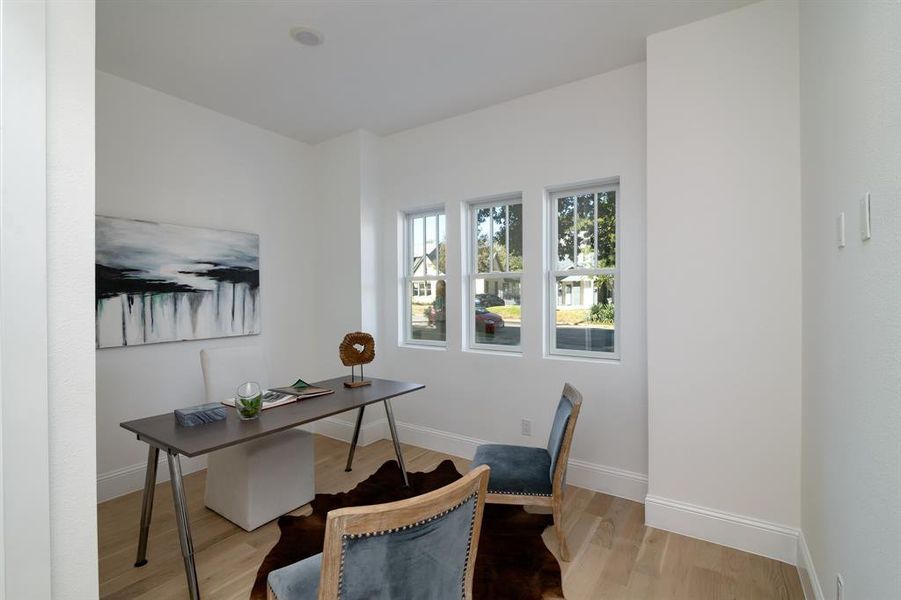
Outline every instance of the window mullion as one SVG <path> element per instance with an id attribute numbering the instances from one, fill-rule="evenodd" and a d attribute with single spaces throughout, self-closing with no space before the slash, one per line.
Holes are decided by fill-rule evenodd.
<path id="1" fill-rule="evenodd" d="M 425 275 L 429 275 L 429 271 L 426 252 L 427 244 L 427 226 L 426 228 L 427 217 L 423 215 L 422 220 L 422 257 L 424 273 Z"/>
<path id="2" fill-rule="evenodd" d="M 414 274 L 413 269 L 415 261 L 413 254 L 415 253 L 413 249 L 414 243 L 413 220 L 408 218 L 407 227 L 408 243 L 406 244 L 405 251 L 406 256 L 405 259 L 407 265 L 406 270 L 406 276 L 410 277 Z"/>
<path id="3" fill-rule="evenodd" d="M 509 272 L 510 268 L 510 240 L 509 236 L 510 232 L 509 209 L 509 205 L 505 205 L 504 209 L 505 227 L 505 232 L 506 236 L 505 245 L 506 254 L 505 265 L 505 272 Z"/>
<path id="4" fill-rule="evenodd" d="M 470 241 L 469 272 L 471 274 L 478 272 L 478 233 L 477 229 L 478 219 L 478 210 L 472 206 L 470 209 L 470 220 L 469 233 Z"/>
<path id="5" fill-rule="evenodd" d="M 578 230 L 578 196 L 573 196 L 573 250 L 572 259 L 573 267 L 577 266 Z"/>
<path id="6" fill-rule="evenodd" d="M 488 213 L 489 215 L 489 240 L 488 238 L 489 249 L 488 272 L 493 272 L 494 260 L 494 207 L 489 207 Z"/>
<path id="7" fill-rule="evenodd" d="M 599 262 L 599 255 L 600 245 L 598 227 L 598 214 L 599 194 L 594 194 L 594 218 L 593 222 L 594 232 L 594 253 L 593 266 L 597 269 Z"/>

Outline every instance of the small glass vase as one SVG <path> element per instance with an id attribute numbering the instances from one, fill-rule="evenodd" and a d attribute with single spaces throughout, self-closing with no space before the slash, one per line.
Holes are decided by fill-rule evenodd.
<path id="1" fill-rule="evenodd" d="M 252 420 L 258 418 L 262 410 L 262 394 L 260 386 L 255 382 L 246 382 L 239 386 L 236 391 L 235 406 L 241 420 Z"/>

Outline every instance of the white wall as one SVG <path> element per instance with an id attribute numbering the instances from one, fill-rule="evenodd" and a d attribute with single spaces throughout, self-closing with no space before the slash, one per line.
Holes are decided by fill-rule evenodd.
<path id="1" fill-rule="evenodd" d="M 835 574 L 843 574 L 846 598 L 893 599 L 901 593 L 901 327 L 899 269 L 901 253 L 901 4 L 889 1 L 861 3 L 801 3 L 801 79 L 804 301 L 804 363 L 802 517 L 804 536 L 825 598 L 835 599 Z M 872 197 L 872 240 L 860 241 L 858 200 L 868 190 Z M 836 217 L 844 210 L 846 217 L 847 246 L 840 250 L 836 244 Z"/>
<path id="2" fill-rule="evenodd" d="M 315 213 L 308 217 L 317 240 L 316 265 L 321 277 L 317 288 L 321 311 L 317 317 L 317 340 L 322 351 L 318 355 L 322 372 L 328 377 L 349 374 L 349 369 L 342 366 L 338 358 L 338 346 L 346 333 L 363 329 L 364 316 L 367 322 L 366 331 L 372 331 L 376 324 L 370 314 L 375 297 L 372 289 L 377 275 L 372 268 L 375 255 L 371 229 L 367 224 L 372 218 L 364 218 L 364 211 L 370 211 L 375 199 L 372 192 L 371 133 L 355 131 L 314 146 L 317 199 Z"/>
<path id="3" fill-rule="evenodd" d="M 101 499 L 141 487 L 147 447 L 117 426 L 121 421 L 155 414 L 203 401 L 199 351 L 206 346 L 259 345 L 268 354 L 273 382 L 287 383 L 299 376 L 315 378 L 322 376 L 316 334 L 322 312 L 322 284 L 314 275 L 315 263 L 323 258 L 312 250 L 317 239 L 316 194 L 311 147 L 99 71 L 97 75 L 97 214 L 259 233 L 261 248 L 262 335 L 254 336 L 97 350 L 97 459 Z M 203 466 L 203 459 L 185 462 L 187 471 Z"/>
<path id="4" fill-rule="evenodd" d="M 0 145 L 0 336 L 0 518 L 0 600 L 31 596 L 41 600 L 51 597 L 51 546 L 49 476 L 48 339 L 47 334 L 47 99 L 46 94 L 47 42 L 46 4 L 0 1 L 0 64 Z"/>
<path id="5" fill-rule="evenodd" d="M 647 38 L 648 104 L 648 207 L 647 228 L 648 276 L 649 524 L 703 537 L 716 534 L 696 523 L 706 508 L 731 517 L 750 518 L 754 531 L 776 525 L 775 549 L 746 544 L 746 548 L 786 559 L 793 550 L 791 529 L 800 525 L 800 507 L 801 283 L 798 40 L 797 4 L 768 0 Z M 742 545 L 727 534 L 714 541 Z"/>
<path id="6" fill-rule="evenodd" d="M 0 486 L 5 496 L 0 502 L 0 598 L 59 599 L 91 599 L 98 595 L 95 474 L 93 336 L 91 317 L 93 300 L 94 84 L 94 1 L 68 2 L 53 0 L 38 2 L 0 2 L 2 17 L 2 160 L 0 307 L 2 360 L 0 398 L 3 411 L 0 460 Z"/>
<path id="7" fill-rule="evenodd" d="M 426 391 L 394 402 L 403 440 L 468 455 L 479 440 L 544 446 L 562 386 L 568 380 L 583 392 L 585 398 L 571 456 L 580 466 L 570 471 L 569 482 L 639 498 L 644 497 L 646 464 L 645 275 L 645 67 L 639 64 L 380 139 L 379 143 L 380 320 L 375 368 L 380 375 L 426 383 Z M 621 306 L 621 362 L 543 357 L 544 310 L 543 237 L 545 187 L 610 177 L 621 179 Z M 509 192 L 522 192 L 524 209 L 524 247 L 522 355 L 463 351 L 462 316 L 461 214 L 463 201 Z M 399 212 L 439 205 L 446 207 L 448 244 L 448 342 L 446 350 L 398 346 Z M 520 418 L 533 419 L 533 437 L 520 435 Z"/>
<path id="8" fill-rule="evenodd" d="M 321 288 L 318 295 L 320 305 L 317 317 L 317 344 L 322 350 L 317 356 L 323 377 L 348 376 L 350 369 L 342 365 L 338 357 L 338 346 L 346 333 L 361 330 L 378 335 L 378 288 L 379 284 L 377 224 L 378 212 L 377 167 L 378 138 L 369 132 L 358 130 L 314 145 L 314 154 L 318 205 L 313 220 L 320 250 L 316 258 Z M 314 426 L 321 433 L 349 439 L 356 413 L 342 413 Z M 365 444 L 382 437 L 384 427 L 364 429 L 360 440 Z M 368 425 L 378 421 L 378 411 L 368 410 L 364 422 Z M 364 367 L 366 373 L 372 367 Z"/>
<path id="9" fill-rule="evenodd" d="M 50 492 L 51 562 L 52 597 L 56 600 L 84 600 L 98 596 L 95 471 L 96 467 L 95 424 L 94 297 L 95 98 L 94 71 L 95 9 L 93 1 L 54 0 L 47 3 L 47 292 Z"/>
<path id="10" fill-rule="evenodd" d="M 316 281 L 316 293 L 319 306 L 316 321 L 316 338 L 320 351 L 317 357 L 322 371 L 329 377 L 343 374 L 340 363 L 336 359 L 338 346 L 346 332 L 359 330 L 361 321 L 360 204 L 360 189 L 361 167 L 359 132 L 352 132 L 316 145 L 314 152 L 317 208 L 309 218 L 311 231 L 318 239 L 315 260 L 320 273 L 327 276 Z"/>

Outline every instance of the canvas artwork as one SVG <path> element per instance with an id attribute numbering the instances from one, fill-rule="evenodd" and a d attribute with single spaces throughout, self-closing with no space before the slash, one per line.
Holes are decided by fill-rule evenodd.
<path id="1" fill-rule="evenodd" d="M 118 347 L 175 341 L 258 334 L 261 330 L 259 268 L 259 236 L 255 234 L 182 226 L 145 221 L 97 216 L 96 221 L 96 342 L 98 348 Z"/>

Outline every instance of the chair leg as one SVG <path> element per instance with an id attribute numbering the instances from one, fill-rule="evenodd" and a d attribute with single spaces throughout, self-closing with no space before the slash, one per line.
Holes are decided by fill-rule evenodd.
<path id="1" fill-rule="evenodd" d="M 558 540 L 560 554 L 560 558 L 565 562 L 569 562 L 570 557 L 563 526 L 563 518 L 562 511 L 563 505 L 562 498 L 555 497 L 553 501 L 553 516 L 554 526 Z"/>

